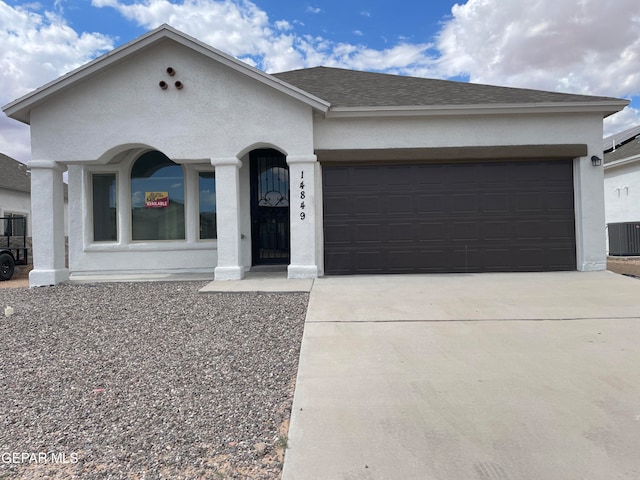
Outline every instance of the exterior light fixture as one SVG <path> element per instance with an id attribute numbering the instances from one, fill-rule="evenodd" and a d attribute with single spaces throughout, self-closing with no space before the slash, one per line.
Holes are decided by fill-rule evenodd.
<path id="1" fill-rule="evenodd" d="M 180 81 L 176 81 L 175 83 L 175 87 L 179 90 L 181 90 L 182 89 L 184 85 Z"/>
<path id="2" fill-rule="evenodd" d="M 174 76 L 176 72 L 172 67 L 168 67 L 166 70 L 167 74 L 170 76 Z"/>
<path id="3" fill-rule="evenodd" d="M 591 158 L 592 166 L 598 166 L 602 165 L 602 160 L 600 157 L 593 155 Z"/>
<path id="4" fill-rule="evenodd" d="M 168 88 L 168 84 L 164 81 L 161 81 L 160 80 L 159 85 L 162 90 L 166 90 Z"/>

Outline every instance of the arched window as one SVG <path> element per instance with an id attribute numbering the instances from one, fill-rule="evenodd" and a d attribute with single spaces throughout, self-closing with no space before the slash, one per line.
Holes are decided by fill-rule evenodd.
<path id="1" fill-rule="evenodd" d="M 184 176 L 183 168 L 158 151 L 151 151 L 139 157 L 132 166 L 131 179 L 132 241 L 162 240 L 178 240 L 185 239 Z"/>

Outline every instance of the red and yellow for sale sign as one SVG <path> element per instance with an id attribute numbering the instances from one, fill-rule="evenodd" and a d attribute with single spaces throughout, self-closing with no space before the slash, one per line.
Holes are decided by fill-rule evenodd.
<path id="1" fill-rule="evenodd" d="M 145 192 L 145 206 L 148 208 L 164 208 L 168 207 L 169 203 L 169 199 L 168 192 Z"/>

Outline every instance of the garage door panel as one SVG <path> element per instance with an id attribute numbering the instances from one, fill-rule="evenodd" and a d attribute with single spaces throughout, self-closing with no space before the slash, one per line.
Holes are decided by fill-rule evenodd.
<path id="1" fill-rule="evenodd" d="M 544 212 L 545 200 L 543 195 L 537 192 L 532 192 L 530 193 L 520 193 L 516 194 L 515 199 L 515 206 L 516 208 L 514 213 L 519 214 L 524 214 L 530 212 Z"/>
<path id="2" fill-rule="evenodd" d="M 524 270 L 546 270 L 545 265 L 545 250 L 541 247 L 532 247 L 528 248 L 521 248 L 517 250 L 517 255 L 520 260 L 518 263 L 519 267 Z"/>
<path id="3" fill-rule="evenodd" d="M 533 220 L 529 221 L 516 221 L 515 234 L 516 240 L 543 240 L 545 232 L 545 226 L 543 220 Z"/>
<path id="4" fill-rule="evenodd" d="M 566 221 L 559 220 L 553 221 L 553 220 L 548 222 L 547 226 L 547 235 L 549 239 L 554 240 L 565 240 L 567 244 L 571 245 L 574 241 L 574 230 L 573 226 L 570 222 Z"/>
<path id="5" fill-rule="evenodd" d="M 483 258 L 482 257 L 483 271 L 491 272 L 493 271 L 498 272 L 510 269 L 512 264 L 512 251 L 508 248 L 487 248 L 482 252 Z"/>
<path id="6" fill-rule="evenodd" d="M 510 211 L 510 207 L 509 196 L 507 193 L 482 193 L 482 199 L 481 203 L 482 207 L 482 211 L 486 214 L 497 214 L 502 215 L 506 214 Z"/>
<path id="7" fill-rule="evenodd" d="M 414 225 L 411 223 L 391 223 L 389 226 L 389 236 L 388 241 L 391 243 L 412 243 L 415 241 L 414 234 Z"/>
<path id="8" fill-rule="evenodd" d="M 473 194 L 450 194 L 450 213 L 454 215 L 462 213 L 476 213 L 478 210 L 479 204 L 477 195 Z"/>
<path id="9" fill-rule="evenodd" d="M 357 244 L 370 244 L 374 243 L 376 244 L 384 242 L 384 233 L 386 232 L 386 228 L 382 225 L 378 223 L 372 224 L 356 224 L 354 231 L 354 242 Z"/>
<path id="10" fill-rule="evenodd" d="M 340 245 L 347 246 L 352 244 L 351 234 L 352 230 L 349 224 L 345 223 L 335 223 L 331 224 L 325 224 L 324 232 L 325 234 L 325 244 L 329 246 L 334 245 Z"/>
<path id="11" fill-rule="evenodd" d="M 573 176 L 572 161 L 522 161 L 463 164 L 430 164 L 323 167 L 325 249 L 325 271 L 329 274 L 370 273 L 418 273 L 565 270 L 575 270 L 575 226 L 573 200 Z"/>
<path id="12" fill-rule="evenodd" d="M 415 210 L 415 214 L 427 214 L 444 215 L 445 196 L 442 194 L 432 195 L 417 195 L 414 200 Z"/>
<path id="13" fill-rule="evenodd" d="M 334 189 L 340 187 L 349 187 L 349 174 L 345 175 L 344 172 L 336 169 L 323 169 L 323 185 L 327 188 Z"/>
<path id="14" fill-rule="evenodd" d="M 447 232 L 447 225 L 443 220 L 438 222 L 420 223 L 417 226 L 418 243 L 425 243 L 430 242 L 435 243 L 446 243 L 448 237 Z"/>
<path id="15" fill-rule="evenodd" d="M 383 213 L 382 206 L 382 199 L 378 196 L 359 196 L 355 198 L 354 205 L 354 215 L 359 216 L 369 216 L 374 215 L 378 216 Z"/>
<path id="16" fill-rule="evenodd" d="M 565 213 L 568 216 L 573 216 L 574 213 L 573 208 L 573 193 L 564 191 L 553 191 L 545 194 L 544 198 L 545 202 L 545 207 L 548 212 L 555 212 L 559 214 Z"/>
<path id="17" fill-rule="evenodd" d="M 387 213 L 390 215 L 413 215 L 415 208 L 412 197 L 408 195 L 389 195 L 387 198 Z"/>
<path id="18" fill-rule="evenodd" d="M 449 240 L 453 242 L 477 242 L 479 239 L 479 224 L 474 221 L 461 222 L 457 221 L 450 222 Z"/>
<path id="19" fill-rule="evenodd" d="M 341 218 L 351 216 L 351 206 L 352 200 L 345 196 L 334 196 L 332 197 L 325 197 L 324 201 L 325 217 Z"/>
<path id="20" fill-rule="evenodd" d="M 353 170 L 353 175 L 351 179 L 352 184 L 357 187 L 371 187 L 375 189 L 379 186 L 379 171 L 377 167 L 358 167 Z"/>
<path id="21" fill-rule="evenodd" d="M 387 257 L 388 268 L 391 273 L 399 273 L 412 272 L 415 268 L 415 257 L 416 253 L 412 250 L 390 250 Z"/>
<path id="22" fill-rule="evenodd" d="M 356 251 L 353 256 L 355 261 L 355 268 L 358 273 L 368 274 L 383 273 L 387 270 L 386 252 L 379 250 L 368 250 L 366 251 Z"/>

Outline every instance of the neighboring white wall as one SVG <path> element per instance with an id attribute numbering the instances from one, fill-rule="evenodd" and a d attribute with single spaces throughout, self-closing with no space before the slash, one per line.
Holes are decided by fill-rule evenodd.
<path id="1" fill-rule="evenodd" d="M 30 236 L 32 231 L 31 226 L 31 217 L 30 210 L 31 202 L 29 193 L 12 190 L 0 189 L 0 217 L 4 216 L 8 213 L 27 215 L 27 235 Z"/>
<path id="2" fill-rule="evenodd" d="M 4 189 L 0 189 L 0 216 L 4 216 L 7 212 L 27 215 L 27 235 L 31 236 L 32 229 L 31 224 L 31 197 L 30 193 Z M 68 201 L 65 201 L 64 214 L 65 235 L 68 235 L 69 230 L 68 215 Z"/>
<path id="3" fill-rule="evenodd" d="M 640 222 L 640 158 L 637 161 L 616 167 L 605 166 L 604 183 L 605 206 L 606 212 L 606 223 L 635 222 Z"/>

